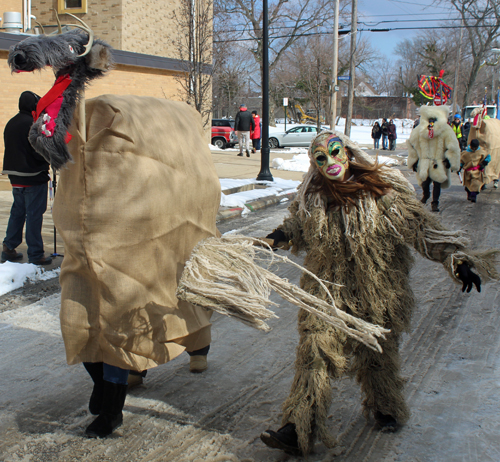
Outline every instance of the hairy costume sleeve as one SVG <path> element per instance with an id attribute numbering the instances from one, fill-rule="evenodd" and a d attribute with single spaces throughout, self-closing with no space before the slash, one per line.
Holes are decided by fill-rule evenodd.
<path id="1" fill-rule="evenodd" d="M 302 226 L 303 226 L 302 220 L 300 220 L 298 212 L 299 204 L 297 200 L 292 202 L 289 208 L 290 214 L 278 228 L 282 230 L 286 237 L 291 241 L 292 249 L 292 253 L 296 253 L 303 250 L 306 250 L 306 244 L 303 238 Z"/>
<path id="2" fill-rule="evenodd" d="M 459 283 L 459 279 L 455 276 L 457 266 L 465 261 L 470 267 L 475 268 L 483 280 L 498 279 L 499 275 L 495 267 L 495 259 L 500 251 L 496 249 L 483 252 L 471 251 L 468 247 L 469 242 L 461 231 L 449 231 L 432 215 L 427 212 L 413 194 L 403 194 L 392 192 L 379 200 L 378 205 L 384 212 L 386 221 L 385 226 L 388 233 L 399 237 L 402 242 L 412 246 L 424 257 L 435 262 L 442 263 L 453 279 Z"/>

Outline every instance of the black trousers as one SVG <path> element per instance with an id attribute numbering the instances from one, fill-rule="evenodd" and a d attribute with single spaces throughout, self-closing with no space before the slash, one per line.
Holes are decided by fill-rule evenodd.
<path id="1" fill-rule="evenodd" d="M 424 197 L 429 198 L 430 196 L 430 186 L 431 182 L 433 183 L 432 202 L 436 202 L 436 204 L 439 200 L 441 189 L 441 183 L 436 182 L 431 180 L 429 176 L 422 184 L 423 193 Z"/>

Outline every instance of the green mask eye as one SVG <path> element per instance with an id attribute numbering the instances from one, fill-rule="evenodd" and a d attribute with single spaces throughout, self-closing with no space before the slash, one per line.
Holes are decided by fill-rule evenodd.
<path id="1" fill-rule="evenodd" d="M 325 162 L 327 161 L 327 157 L 323 154 L 320 154 L 320 155 L 316 157 L 316 160 L 319 165 L 321 165 Z"/>

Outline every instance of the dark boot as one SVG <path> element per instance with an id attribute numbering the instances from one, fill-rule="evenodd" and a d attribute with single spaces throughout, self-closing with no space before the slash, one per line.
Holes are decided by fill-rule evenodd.
<path id="1" fill-rule="evenodd" d="M 83 363 L 85 368 L 91 377 L 94 383 L 93 390 L 89 402 L 89 410 L 91 414 L 98 415 L 102 412 L 104 383 L 103 376 L 103 362 L 98 363 Z"/>
<path id="2" fill-rule="evenodd" d="M 380 411 L 376 411 L 375 414 L 375 419 L 379 427 L 384 431 L 389 432 L 393 432 L 397 430 L 398 428 L 398 423 L 394 417 L 390 415 L 386 415 L 381 413 Z"/>
<path id="3" fill-rule="evenodd" d="M 127 392 L 127 385 L 111 383 L 113 382 L 104 381 L 103 394 L 103 402 L 102 411 L 99 415 L 86 429 L 86 436 L 93 438 L 104 438 L 108 436 L 123 423 L 123 416 L 122 412 L 124 405 Z"/>
<path id="4" fill-rule="evenodd" d="M 424 204 L 426 204 L 430 196 L 428 195 L 423 195 L 422 200 L 421 198 L 421 203 Z"/>
<path id="5" fill-rule="evenodd" d="M 3 250 L 1 254 L 1 262 L 3 263 L 6 261 L 15 261 L 19 260 L 23 258 L 23 254 L 19 252 L 18 251 L 17 253 L 15 249 L 9 249 L 4 243 L 3 246 Z"/>
<path id="6" fill-rule="evenodd" d="M 288 423 L 276 432 L 272 430 L 267 430 L 260 435 L 261 440 L 269 447 L 279 449 L 289 454 L 296 455 L 301 454 L 298 444 L 298 438 L 294 423 Z"/>
<path id="7" fill-rule="evenodd" d="M 431 201 L 431 208 L 432 212 L 438 212 L 440 211 L 438 205 L 439 203 L 437 201 L 433 201 L 432 203 Z"/>
<path id="8" fill-rule="evenodd" d="M 476 192 L 471 192 L 470 195 L 470 200 L 472 203 L 476 203 L 477 198 L 477 194 L 479 193 Z"/>

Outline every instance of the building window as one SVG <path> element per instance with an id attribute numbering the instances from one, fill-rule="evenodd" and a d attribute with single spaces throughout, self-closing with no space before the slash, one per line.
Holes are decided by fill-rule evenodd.
<path id="1" fill-rule="evenodd" d="M 87 13 L 87 0 L 58 0 L 58 13 L 62 14 L 63 13 Z"/>

